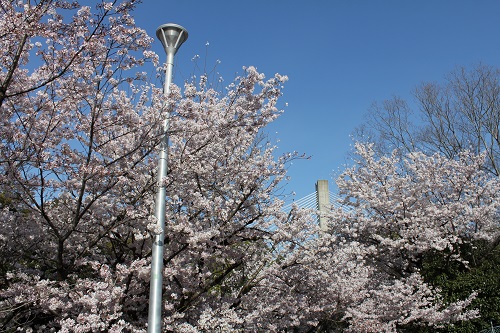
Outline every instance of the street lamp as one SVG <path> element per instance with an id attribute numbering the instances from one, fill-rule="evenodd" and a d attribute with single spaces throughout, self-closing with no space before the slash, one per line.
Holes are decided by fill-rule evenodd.
<path id="1" fill-rule="evenodd" d="M 167 175 L 168 165 L 168 141 L 169 115 L 167 114 L 163 126 L 162 139 L 160 145 L 158 168 L 158 187 L 155 205 L 155 215 L 158 227 L 162 230 L 161 233 L 155 235 L 152 248 L 152 257 L 150 283 L 149 310 L 148 315 L 148 333 L 161 333 L 162 292 L 164 239 L 165 217 L 166 189 L 163 180 Z M 164 93 L 165 97 L 169 95 L 172 76 L 174 56 L 179 48 L 188 38 L 188 33 L 186 29 L 181 26 L 176 24 L 169 23 L 164 24 L 157 28 L 156 35 L 161 41 L 167 55 L 165 74 Z"/>

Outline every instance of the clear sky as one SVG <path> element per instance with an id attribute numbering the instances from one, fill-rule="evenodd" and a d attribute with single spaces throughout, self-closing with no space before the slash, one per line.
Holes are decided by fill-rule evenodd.
<path id="1" fill-rule="evenodd" d="M 281 102 L 286 112 L 269 130 L 270 135 L 279 138 L 280 151 L 299 151 L 311 156 L 311 160 L 295 161 L 288 171 L 292 178 L 287 189 L 295 192 L 298 199 L 313 192 L 316 179 L 329 179 L 331 191 L 336 189 L 333 181 L 346 162 L 346 156 L 352 143 L 350 135 L 356 126 L 360 125 L 371 104 L 397 95 L 409 99 L 413 88 L 423 81 L 441 81 L 443 76 L 458 66 L 471 66 L 481 63 L 500 67 L 500 1 L 486 0 L 315 0 L 305 1 L 283 0 L 254 0 L 250 1 L 230 0 L 145 0 L 135 11 L 135 22 L 154 36 L 157 26 L 166 23 L 180 24 L 188 30 L 189 38 L 176 55 L 174 83 L 181 84 L 196 71 L 192 57 L 199 54 L 198 66 L 203 68 L 205 61 L 209 70 L 220 60 L 217 70 L 229 85 L 236 73 L 242 74 L 242 66 L 254 66 L 269 77 L 277 73 L 289 75 Z M 163 50 L 158 40 L 154 50 L 165 60 Z"/>

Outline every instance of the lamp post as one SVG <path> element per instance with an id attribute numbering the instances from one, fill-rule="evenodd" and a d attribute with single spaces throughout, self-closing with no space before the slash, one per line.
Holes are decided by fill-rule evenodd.
<path id="1" fill-rule="evenodd" d="M 163 180 L 167 175 L 168 165 L 168 141 L 169 115 L 167 114 L 163 125 L 162 139 L 160 145 L 158 168 L 158 187 L 155 205 L 155 215 L 158 227 L 162 230 L 161 233 L 155 235 L 152 247 L 152 257 L 150 283 L 149 310 L 148 315 L 148 333 L 161 333 L 162 292 L 163 271 L 164 235 L 165 222 L 166 190 Z M 176 24 L 169 23 L 164 24 L 157 28 L 156 35 L 161 41 L 167 55 L 165 80 L 164 89 L 164 95 L 168 96 L 172 79 L 174 56 L 179 48 L 188 39 L 188 33 L 186 29 L 181 26 Z"/>

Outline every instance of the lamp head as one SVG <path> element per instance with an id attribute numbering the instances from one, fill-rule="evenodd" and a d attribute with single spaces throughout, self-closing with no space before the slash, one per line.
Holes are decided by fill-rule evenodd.
<path id="1" fill-rule="evenodd" d="M 186 41 L 188 37 L 188 33 L 186 29 L 179 25 L 171 23 L 167 23 L 162 25 L 157 28 L 156 33 L 157 37 L 161 41 L 166 53 L 173 52 L 174 55 L 182 44 Z"/>

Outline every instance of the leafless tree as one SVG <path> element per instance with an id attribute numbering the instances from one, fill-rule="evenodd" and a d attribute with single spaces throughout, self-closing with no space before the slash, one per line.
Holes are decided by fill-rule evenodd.
<path id="1" fill-rule="evenodd" d="M 368 113 L 366 122 L 355 130 L 354 137 L 359 140 L 375 142 L 377 149 L 380 153 L 386 153 L 395 149 L 405 152 L 419 150 L 429 153 L 439 152 L 450 158 L 456 157 L 459 152 L 466 149 L 479 153 L 485 153 L 487 160 L 485 168 L 494 175 L 500 175 L 500 139 L 499 135 L 500 119 L 500 69 L 481 64 L 469 69 L 462 67 L 457 68 L 447 75 L 442 83 L 423 83 L 416 87 L 413 94 L 415 99 L 411 101 L 405 101 L 397 96 L 379 103 L 374 103 Z"/>

